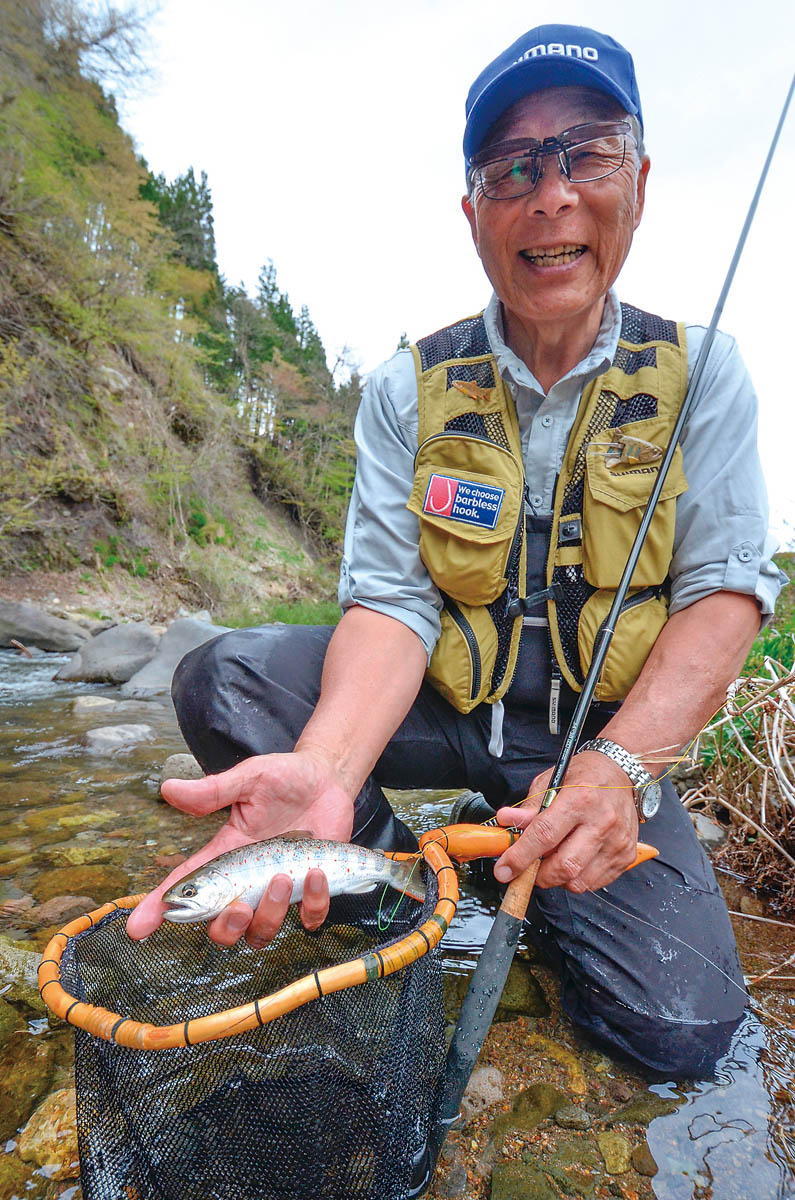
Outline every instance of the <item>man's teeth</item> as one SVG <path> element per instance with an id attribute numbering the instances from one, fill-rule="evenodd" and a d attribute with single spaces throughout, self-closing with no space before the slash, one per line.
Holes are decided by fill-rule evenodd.
<path id="1" fill-rule="evenodd" d="M 524 258 L 536 265 L 547 266 L 564 264 L 575 261 L 585 252 L 586 247 L 581 245 L 564 245 L 558 247 L 542 249 L 533 248 L 524 250 L 521 253 Z"/>

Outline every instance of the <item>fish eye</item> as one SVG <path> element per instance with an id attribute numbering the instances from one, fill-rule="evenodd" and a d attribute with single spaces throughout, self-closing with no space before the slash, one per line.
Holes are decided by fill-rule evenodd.
<path id="1" fill-rule="evenodd" d="M 195 885 L 191 884 L 185 884 L 181 890 L 181 895 L 186 898 L 194 898 L 197 894 L 197 889 Z"/>

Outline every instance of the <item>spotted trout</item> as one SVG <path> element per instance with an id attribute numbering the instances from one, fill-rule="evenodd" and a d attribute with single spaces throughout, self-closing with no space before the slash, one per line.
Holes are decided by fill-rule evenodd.
<path id="1" fill-rule="evenodd" d="M 290 903 L 301 901 L 306 872 L 314 867 L 322 870 L 328 881 L 330 895 L 370 892 L 385 883 L 421 902 L 426 896 L 418 862 L 396 862 L 379 851 L 351 844 L 313 838 L 309 833 L 297 832 L 250 844 L 223 854 L 201 866 L 175 884 L 163 897 L 165 919 L 174 922 L 199 922 L 213 920 L 231 901 L 240 899 L 255 909 L 276 874 L 287 874 L 293 882 Z"/>

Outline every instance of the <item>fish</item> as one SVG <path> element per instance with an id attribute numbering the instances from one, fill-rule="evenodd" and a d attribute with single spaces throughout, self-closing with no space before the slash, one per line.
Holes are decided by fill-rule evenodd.
<path id="1" fill-rule="evenodd" d="M 287 874 L 293 881 L 290 904 L 302 900 L 305 875 L 312 868 L 322 869 L 328 881 L 330 895 L 367 893 L 386 883 L 420 902 L 425 900 L 425 889 L 417 861 L 400 862 L 389 858 L 381 851 L 347 843 L 318 839 L 305 831 L 292 831 L 283 835 L 228 851 L 198 868 L 172 886 L 163 896 L 165 920 L 178 923 L 205 922 L 214 919 L 230 902 L 240 899 L 255 909 L 276 874 Z"/>

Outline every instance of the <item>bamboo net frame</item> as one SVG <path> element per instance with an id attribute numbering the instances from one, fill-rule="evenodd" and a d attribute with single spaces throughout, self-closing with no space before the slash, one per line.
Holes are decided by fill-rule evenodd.
<path id="1" fill-rule="evenodd" d="M 44 950 L 38 970 L 38 987 L 45 1004 L 55 1015 L 97 1037 L 119 1045 L 144 1050 L 163 1050 L 226 1038 L 255 1029 L 323 995 L 385 977 L 411 964 L 440 942 L 455 913 L 459 896 L 457 875 L 447 852 L 461 862 L 478 857 L 497 857 L 520 836 L 517 831 L 473 825 L 462 825 L 431 830 L 420 839 L 420 854 L 388 853 L 389 857 L 403 862 L 422 858 L 436 876 L 439 892 L 433 915 L 390 947 L 309 974 L 268 995 L 239 1006 L 171 1025 L 155 1026 L 80 1000 L 69 994 L 62 986 L 60 964 L 67 942 L 95 925 L 107 915 L 119 909 L 133 909 L 143 898 L 143 893 L 116 899 L 70 922 L 52 938 Z"/>

